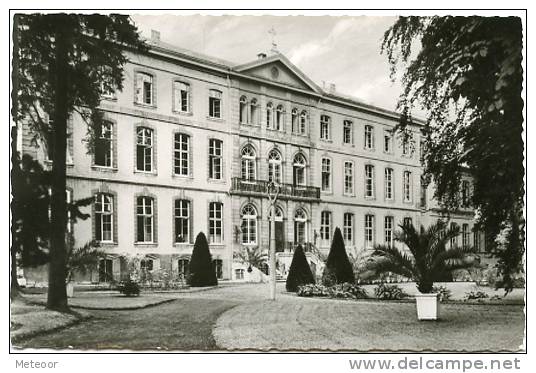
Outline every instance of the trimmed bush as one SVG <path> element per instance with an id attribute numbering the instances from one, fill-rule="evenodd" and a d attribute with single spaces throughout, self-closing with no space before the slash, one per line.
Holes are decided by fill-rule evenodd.
<path id="1" fill-rule="evenodd" d="M 408 296 L 399 286 L 395 285 L 389 285 L 384 283 L 380 283 L 374 290 L 375 295 L 377 299 L 382 300 L 399 300 L 404 298 Z"/>
<path id="2" fill-rule="evenodd" d="M 140 292 L 140 288 L 138 283 L 130 279 L 129 280 L 122 282 L 118 287 L 119 292 L 127 296 L 139 296 Z"/>
<path id="3" fill-rule="evenodd" d="M 287 278 L 286 283 L 286 290 L 289 292 L 296 292 L 299 286 L 307 284 L 315 284 L 315 279 L 312 273 L 304 252 L 302 246 L 298 245 L 294 253 L 293 257 Z"/>
<path id="4" fill-rule="evenodd" d="M 349 260 L 348 256 L 346 252 L 343 238 L 340 230 L 337 226 L 335 230 L 331 246 L 322 277 L 322 283 L 326 286 L 331 286 L 335 284 L 348 283 L 354 283 L 355 279 L 352 265 Z"/>
<path id="5" fill-rule="evenodd" d="M 202 231 L 197 235 L 189 265 L 189 274 L 187 280 L 188 285 L 192 287 L 216 286 L 218 283 L 215 271 L 213 267 L 212 259 L 206 237 Z"/>

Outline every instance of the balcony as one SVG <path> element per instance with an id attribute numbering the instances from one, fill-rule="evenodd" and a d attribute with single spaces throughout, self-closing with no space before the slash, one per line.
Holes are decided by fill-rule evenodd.
<path id="1" fill-rule="evenodd" d="M 320 188 L 311 186 L 301 186 L 290 184 L 280 184 L 281 190 L 278 198 L 283 199 L 289 199 L 313 201 L 320 201 Z M 269 182 L 264 180 L 246 180 L 236 177 L 232 179 L 232 184 L 230 192 L 232 194 L 265 197 L 266 195 L 266 189 Z"/>

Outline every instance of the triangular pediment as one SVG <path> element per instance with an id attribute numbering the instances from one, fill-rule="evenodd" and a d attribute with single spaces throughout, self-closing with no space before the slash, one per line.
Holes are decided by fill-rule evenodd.
<path id="1" fill-rule="evenodd" d="M 276 83 L 298 88 L 304 90 L 313 91 L 317 93 L 321 92 L 319 87 L 304 74 L 284 56 L 280 54 L 278 54 L 264 58 L 242 65 L 234 67 L 233 70 L 242 74 L 249 75 L 274 82 Z"/>

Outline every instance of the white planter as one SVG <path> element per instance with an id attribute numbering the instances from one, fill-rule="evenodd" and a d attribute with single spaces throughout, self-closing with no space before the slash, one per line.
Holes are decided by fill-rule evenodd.
<path id="1" fill-rule="evenodd" d="M 74 295 L 74 284 L 70 282 L 69 281 L 66 285 L 66 289 L 67 295 L 68 298 L 72 298 Z"/>
<path id="2" fill-rule="evenodd" d="M 429 294 L 424 294 L 420 293 L 415 295 L 417 311 L 417 315 L 419 320 L 435 320 L 439 319 L 440 315 L 440 304 L 438 294 L 433 293 Z"/>

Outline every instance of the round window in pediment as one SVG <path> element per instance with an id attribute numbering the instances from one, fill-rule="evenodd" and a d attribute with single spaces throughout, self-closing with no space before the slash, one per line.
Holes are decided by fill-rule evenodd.
<path id="1" fill-rule="evenodd" d="M 276 80 L 277 79 L 279 78 L 279 69 L 275 66 L 271 68 L 271 75 L 272 79 Z"/>

